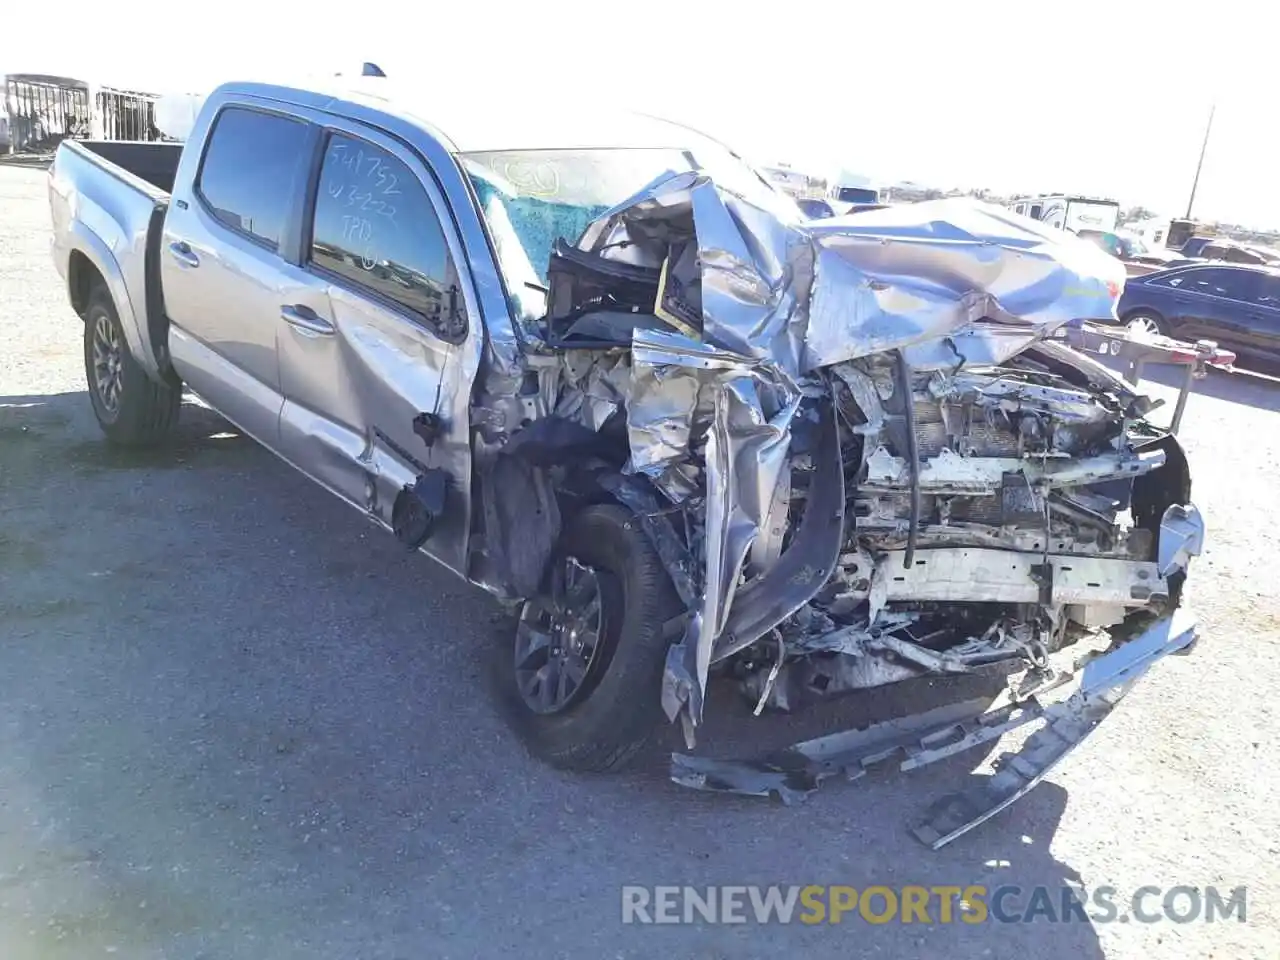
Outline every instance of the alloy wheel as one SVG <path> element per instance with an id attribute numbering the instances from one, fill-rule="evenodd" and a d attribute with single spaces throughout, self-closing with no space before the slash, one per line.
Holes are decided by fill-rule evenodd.
<path id="1" fill-rule="evenodd" d="M 524 705 L 537 714 L 560 713 L 581 699 L 593 683 L 593 667 L 600 660 L 604 627 L 604 599 L 599 572 L 567 556 L 553 572 L 548 594 L 525 601 L 517 626 L 514 656 L 517 688 Z"/>
<path id="2" fill-rule="evenodd" d="M 113 416 L 119 412 L 123 374 L 122 370 L 123 356 L 118 326 L 104 313 L 100 313 L 95 321 L 92 345 L 94 384 L 99 398 L 105 410 Z"/>

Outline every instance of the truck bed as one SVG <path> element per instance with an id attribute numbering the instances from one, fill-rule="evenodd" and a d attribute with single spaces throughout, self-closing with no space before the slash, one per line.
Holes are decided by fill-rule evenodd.
<path id="1" fill-rule="evenodd" d="M 167 194 L 171 193 L 182 150 L 182 143 L 149 143 L 103 140 L 85 140 L 78 143 L 86 149 L 111 164 L 132 174 Z"/>
<path id="2" fill-rule="evenodd" d="M 160 380 L 168 373 L 167 322 L 159 280 L 158 260 L 162 228 L 182 151 L 182 144 L 66 140 L 60 145 L 50 172 L 50 199 L 53 224 L 55 264 L 68 281 L 77 310 L 83 310 L 95 276 L 105 284 L 117 309 L 129 348 L 150 376 Z"/>

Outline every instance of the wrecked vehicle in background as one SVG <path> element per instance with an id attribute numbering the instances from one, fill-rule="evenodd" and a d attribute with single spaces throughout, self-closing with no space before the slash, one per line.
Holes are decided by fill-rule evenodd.
<path id="1" fill-rule="evenodd" d="M 797 797 L 827 777 L 900 751 L 915 766 L 1040 718 L 1057 740 L 1028 740 L 1038 759 L 949 817 L 965 830 L 1032 785 L 1158 657 L 1188 647 L 1195 629 L 1178 608 L 1187 566 L 1204 537 L 1178 442 L 1145 419 L 1153 403 L 1051 335 L 1070 321 L 1112 316 L 1124 271 L 1093 246 L 1006 211 L 965 201 L 926 202 L 811 222 L 734 154 L 687 129 L 643 118 L 570 132 L 469 113 L 440 133 L 386 97 L 230 84 L 209 98 L 176 167 L 142 191 L 92 144 L 64 144 L 50 176 L 57 258 L 86 327 L 86 364 L 95 410 L 109 437 L 129 443 L 158 439 L 173 422 L 179 379 L 255 437 L 393 532 L 520 611 L 500 664 L 519 728 L 540 758 L 574 769 L 611 769 L 630 759 L 666 714 L 694 745 L 711 676 L 736 678 L 757 712 L 919 677 L 963 674 L 1002 664 L 1026 668 L 1002 700 L 812 742 L 757 760 L 731 762 L 676 756 L 672 775 L 689 786 Z M 235 111 L 256 111 L 298 125 L 299 145 L 279 169 L 284 208 L 273 248 L 241 243 L 266 217 L 229 219 L 201 186 Z M 122 236 L 144 236 L 116 271 L 91 238 L 103 225 L 74 211 L 130 210 Z M 240 350 L 253 308 L 273 325 L 269 350 Z M 1082 671 L 1058 663 L 1070 647 L 1095 653 Z M 278 361 L 278 393 L 248 363 Z M 206 257 L 218 272 L 197 289 L 191 277 Z M 936 844 L 957 833 L 955 822 L 922 835 Z M 241 312 L 220 314 L 214 293 Z M 262 162 L 242 177 L 272 175 Z"/>

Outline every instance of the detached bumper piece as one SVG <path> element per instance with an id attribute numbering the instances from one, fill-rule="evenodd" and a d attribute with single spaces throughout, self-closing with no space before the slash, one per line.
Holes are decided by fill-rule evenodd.
<path id="1" fill-rule="evenodd" d="M 1188 651 L 1196 638 L 1196 622 L 1190 610 L 1178 609 L 1113 650 L 1093 657 L 1073 673 L 1046 678 L 1034 695 L 1017 699 L 1007 692 L 992 702 L 973 700 L 937 708 L 925 713 L 806 741 L 754 760 L 718 760 L 673 753 L 671 775 L 676 783 L 698 789 L 762 796 L 776 795 L 787 805 L 805 798 L 826 779 L 838 775 L 857 780 L 873 765 L 900 756 L 900 770 L 911 770 L 996 739 L 1033 721 L 1044 721 L 1044 726 L 1027 739 L 1019 751 L 998 756 L 993 775 L 973 773 L 963 790 L 938 799 L 912 831 L 935 851 L 987 820 L 1030 791 L 1100 723 L 1155 662 L 1170 654 Z"/>

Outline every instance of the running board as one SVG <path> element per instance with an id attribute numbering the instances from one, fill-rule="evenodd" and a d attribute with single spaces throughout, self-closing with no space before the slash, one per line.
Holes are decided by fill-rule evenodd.
<path id="1" fill-rule="evenodd" d="M 1029 792 L 1099 724 L 1156 661 L 1170 654 L 1188 652 L 1196 637 L 1195 617 L 1184 607 L 1113 650 L 1095 656 L 1073 672 L 1044 678 L 1034 693 L 1017 697 L 1007 691 L 993 702 L 970 700 L 858 730 L 840 732 L 802 742 L 756 759 L 724 760 L 672 754 L 671 777 L 676 783 L 696 789 L 780 798 L 787 805 L 803 800 L 831 776 L 859 779 L 870 766 L 898 757 L 900 770 L 911 770 L 1000 738 L 1006 733 L 1034 721 L 1046 721 L 1017 751 L 996 758 L 994 775 L 970 773 L 968 787 L 935 801 L 912 832 L 935 851 L 987 820 Z"/>

